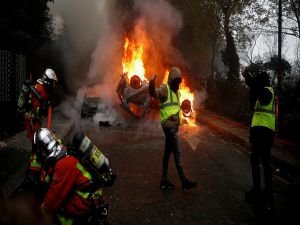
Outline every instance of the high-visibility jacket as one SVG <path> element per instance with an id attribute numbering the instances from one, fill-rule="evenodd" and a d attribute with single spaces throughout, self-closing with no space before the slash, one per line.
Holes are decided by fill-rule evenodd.
<path id="1" fill-rule="evenodd" d="M 90 187 L 92 178 L 91 174 L 87 171 L 77 158 L 71 155 L 67 155 L 57 161 L 54 167 L 46 174 L 44 170 L 44 182 L 49 183 L 49 188 L 44 199 L 44 207 L 46 212 L 56 214 L 61 224 L 66 225 L 72 224 L 76 218 L 83 218 L 87 216 L 91 213 L 91 209 L 98 203 L 103 200 L 102 195 L 102 191 L 101 189 L 91 192 L 87 191 L 88 187 Z"/>
<path id="2" fill-rule="evenodd" d="M 267 89 L 272 93 L 272 98 L 269 104 L 265 106 L 266 105 L 261 105 L 259 101 L 257 100 L 254 108 L 254 112 L 251 124 L 251 127 L 260 126 L 266 127 L 274 131 L 275 131 L 275 100 L 274 91 L 272 87 L 264 87 Z"/>
<path id="3" fill-rule="evenodd" d="M 179 121 L 180 119 L 180 101 L 179 103 L 180 96 L 180 92 L 178 89 L 178 95 L 174 92 L 172 90 L 168 84 L 166 84 L 168 92 L 168 97 L 166 101 L 162 103 L 160 103 L 160 119 L 162 124 L 168 119 L 172 116 L 177 115 L 179 116 Z"/>

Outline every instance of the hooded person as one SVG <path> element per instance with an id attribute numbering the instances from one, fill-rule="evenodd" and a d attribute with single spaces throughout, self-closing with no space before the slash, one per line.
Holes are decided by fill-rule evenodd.
<path id="1" fill-rule="evenodd" d="M 182 154 L 181 149 L 179 145 L 178 135 L 177 135 L 180 123 L 180 110 L 181 110 L 179 101 L 180 95 L 179 87 L 182 80 L 182 74 L 179 68 L 173 67 L 170 71 L 168 77 L 168 83 L 162 84 L 159 88 L 155 88 L 155 83 L 156 75 L 151 79 L 149 85 L 149 92 L 151 96 L 160 101 L 160 117 L 161 125 L 163 129 L 165 136 L 165 144 L 162 167 L 162 176 L 160 186 L 161 189 L 173 189 L 176 187 L 168 180 L 168 168 L 170 155 L 173 153 L 175 161 L 176 168 L 182 185 L 182 189 L 185 190 L 195 187 L 197 185 L 196 182 L 192 182 L 187 179 L 184 173 L 182 163 Z"/>
<path id="2" fill-rule="evenodd" d="M 253 184 L 251 190 L 246 193 L 246 200 L 251 203 L 255 203 L 263 199 L 267 208 L 268 209 L 272 210 L 274 205 L 273 198 L 272 178 L 271 157 L 271 149 L 274 143 L 275 129 L 275 96 L 274 91 L 270 84 L 270 78 L 268 73 L 264 71 L 260 71 L 255 74 L 256 76 L 251 75 L 247 69 L 241 74 L 245 77 L 245 83 L 249 86 L 250 92 L 250 106 L 253 113 L 250 131 L 250 139 L 252 150 L 250 158 L 252 170 L 252 178 Z M 262 189 L 259 161 L 261 160 L 264 172 L 264 189 Z"/>

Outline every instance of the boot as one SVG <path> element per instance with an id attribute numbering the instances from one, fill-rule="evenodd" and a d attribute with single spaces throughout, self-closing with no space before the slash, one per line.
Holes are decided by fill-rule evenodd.
<path id="1" fill-rule="evenodd" d="M 264 202 L 264 207 L 265 205 L 266 210 L 271 211 L 275 210 L 274 209 L 274 202 L 273 191 L 271 190 L 263 190 L 262 193 L 263 198 Z"/>
<path id="2" fill-rule="evenodd" d="M 261 190 L 256 188 L 251 188 L 251 190 L 245 193 L 245 197 L 246 201 L 250 204 L 254 204 L 258 203 L 261 199 Z"/>
<path id="3" fill-rule="evenodd" d="M 190 181 L 186 179 L 183 181 L 182 182 L 182 189 L 184 190 L 188 190 L 197 186 L 197 183 L 195 182 Z"/>
<path id="4" fill-rule="evenodd" d="M 160 189 L 164 190 L 167 189 L 174 189 L 175 188 L 174 184 L 173 184 L 168 180 L 162 180 L 160 184 Z"/>

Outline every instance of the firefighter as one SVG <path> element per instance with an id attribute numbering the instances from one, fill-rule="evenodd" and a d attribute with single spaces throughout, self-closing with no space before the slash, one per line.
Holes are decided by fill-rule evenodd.
<path id="1" fill-rule="evenodd" d="M 23 85 L 22 90 L 18 102 L 18 111 L 23 115 L 25 128 L 26 128 L 27 135 L 32 145 L 33 139 L 34 132 L 42 126 L 42 119 L 48 116 L 48 107 L 51 107 L 54 88 L 57 81 L 57 77 L 55 73 L 52 69 L 47 68 L 43 73 L 42 78 L 38 79 L 34 87 L 29 81 L 25 81 Z M 29 164 L 29 169 L 27 174 L 30 179 L 36 182 L 36 176 L 40 177 L 39 176 L 40 169 L 40 163 L 36 159 L 36 155 L 34 151 L 32 152 Z"/>
<path id="2" fill-rule="evenodd" d="M 242 73 L 245 79 L 246 84 L 250 87 L 250 106 L 253 113 L 250 131 L 250 139 L 252 150 L 250 158 L 252 170 L 252 177 L 253 185 L 250 191 L 246 193 L 246 200 L 252 203 L 256 203 L 261 199 L 263 199 L 267 209 L 273 209 L 273 196 L 272 179 L 271 156 L 271 149 L 274 143 L 275 129 L 275 97 L 273 88 L 270 85 L 270 80 L 268 72 L 262 71 L 258 72 L 255 77 L 251 75 L 246 68 Z M 264 176 L 264 189 L 262 189 L 261 183 L 260 166 L 259 168 L 260 160 L 262 161 Z"/>
<path id="3" fill-rule="evenodd" d="M 177 135 L 180 123 L 180 107 L 179 96 L 180 98 L 179 86 L 182 80 L 182 77 L 180 69 L 176 67 L 172 67 L 170 71 L 168 77 L 168 82 L 160 86 L 159 88 L 155 88 L 155 83 L 156 75 L 151 79 L 149 85 L 149 89 L 150 95 L 160 101 L 160 117 L 161 125 L 165 135 L 165 144 L 162 167 L 162 177 L 160 185 L 160 189 L 173 189 L 176 187 L 168 180 L 168 167 L 170 155 L 173 153 L 178 174 L 180 178 L 183 190 L 186 190 L 195 187 L 198 183 L 189 181 L 184 174 L 182 163 L 182 156 L 181 149 L 179 145 L 178 135 Z"/>
<path id="4" fill-rule="evenodd" d="M 56 223 L 64 225 L 79 224 L 91 225 L 96 224 L 108 224 L 106 221 L 108 214 L 108 204 L 105 204 L 101 188 L 111 186 L 116 176 L 111 173 L 108 160 L 94 145 L 91 145 L 89 139 L 80 132 L 74 135 L 73 141 L 72 145 L 68 148 L 61 143 L 49 129 L 45 128 L 39 128 L 34 136 L 34 147 L 36 148 L 37 156 L 41 159 L 42 165 L 42 169 L 41 182 L 47 186 L 47 190 L 42 204 L 42 208 L 46 214 L 51 215 Z M 90 165 L 94 163 L 99 167 L 91 169 Z M 81 154 L 81 151 L 89 155 Z M 86 163 L 84 159 L 88 160 Z"/>

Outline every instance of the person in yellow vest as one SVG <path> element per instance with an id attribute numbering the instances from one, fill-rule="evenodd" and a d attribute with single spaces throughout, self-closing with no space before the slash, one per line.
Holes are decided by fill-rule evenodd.
<path id="1" fill-rule="evenodd" d="M 274 144 L 275 128 L 275 100 L 274 91 L 270 84 L 269 74 L 266 72 L 258 72 L 254 77 L 246 70 L 242 73 L 245 78 L 245 83 L 249 86 L 251 95 L 250 97 L 253 114 L 251 123 L 250 134 L 250 141 L 252 145 L 251 161 L 253 185 L 250 191 L 246 193 L 246 200 L 252 203 L 259 203 L 262 199 L 267 209 L 273 209 L 274 202 L 273 201 L 272 175 L 271 160 L 271 148 Z M 259 165 L 261 159 L 264 172 L 264 189 L 262 189 L 261 182 L 260 168 Z"/>
<path id="2" fill-rule="evenodd" d="M 196 182 L 192 182 L 187 179 L 184 173 L 182 163 L 182 155 L 177 134 L 179 128 L 180 122 L 180 113 L 179 90 L 179 86 L 182 80 L 182 75 L 180 69 L 176 67 L 172 67 L 170 71 L 168 77 L 168 82 L 162 85 L 158 88 L 155 88 L 155 81 L 156 75 L 151 79 L 149 85 L 149 91 L 150 95 L 160 101 L 160 117 L 161 123 L 165 136 L 165 146 L 163 158 L 162 173 L 162 177 L 160 185 L 160 189 L 173 189 L 176 187 L 168 180 L 168 168 L 170 155 L 173 153 L 178 174 L 180 178 L 182 185 L 182 189 L 185 190 L 195 187 L 197 184 Z"/>

